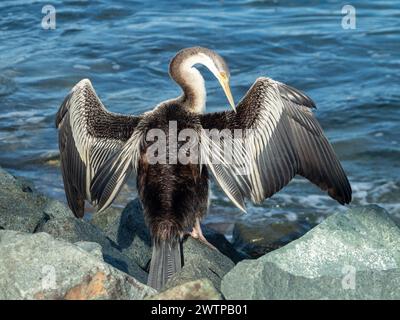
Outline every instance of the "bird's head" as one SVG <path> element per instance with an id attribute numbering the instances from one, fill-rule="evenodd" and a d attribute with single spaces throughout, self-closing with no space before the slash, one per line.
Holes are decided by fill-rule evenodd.
<path id="1" fill-rule="evenodd" d="M 205 66 L 217 79 L 222 87 L 227 98 L 233 110 L 236 110 L 233 97 L 231 91 L 229 82 L 230 78 L 230 73 L 227 64 L 223 58 L 218 54 L 214 51 L 207 48 L 201 47 L 192 47 L 181 50 L 177 53 L 175 57 L 171 60 L 170 67 L 170 73 L 172 77 L 179 83 L 179 75 L 175 76 L 177 69 L 178 71 L 181 67 L 186 68 L 192 68 L 194 65 L 199 64 Z"/>

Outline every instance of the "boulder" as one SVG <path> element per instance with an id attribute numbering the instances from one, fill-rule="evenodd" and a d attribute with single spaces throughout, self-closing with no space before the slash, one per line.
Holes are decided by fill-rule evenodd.
<path id="1" fill-rule="evenodd" d="M 329 217 L 302 237 L 279 249 L 271 252 L 255 260 L 245 260 L 239 263 L 222 279 L 221 290 L 226 299 L 400 299 L 400 229 L 393 221 L 385 210 L 374 205 L 350 209 L 345 213 L 337 213 Z"/>
<path id="2" fill-rule="evenodd" d="M 207 226 L 208 225 L 202 225 L 201 227 L 204 235 L 208 242 L 209 242 L 215 247 L 223 254 L 232 260 L 235 264 L 244 259 L 249 258 L 248 254 L 236 249 L 226 238 L 224 235 Z"/>
<path id="3" fill-rule="evenodd" d="M 73 244 L 59 240 L 46 233 L 39 233 L 31 234 L 5 230 L 0 230 L 0 256 L 3 260 L 0 264 L 0 299 L 71 299 L 75 300 L 88 299 L 142 299 L 147 296 L 156 294 L 155 290 L 141 283 L 134 278 L 114 268 L 94 255 Z"/>
<path id="4" fill-rule="evenodd" d="M 47 219 L 56 218 L 74 217 L 74 215 L 70 209 L 64 204 L 59 201 L 53 199 L 47 198 L 45 198 L 45 201 L 42 210 L 46 216 Z"/>
<path id="5" fill-rule="evenodd" d="M 103 212 L 93 216 L 91 223 L 97 226 L 111 239 L 119 246 L 124 254 L 137 262 L 140 267 L 144 269 L 148 267 L 152 252 L 151 247 L 151 238 L 144 219 L 142 207 L 139 200 L 135 199 L 129 203 L 122 211 L 114 208 L 110 208 Z M 247 256 L 237 251 L 223 235 L 205 226 L 202 226 L 203 232 L 208 241 L 212 244 L 221 252 L 230 258 L 235 263 L 242 260 Z"/>
<path id="6" fill-rule="evenodd" d="M 151 300 L 222 300 L 221 294 L 216 290 L 211 281 L 207 279 L 198 279 L 200 280 L 191 281 L 175 287 L 171 288 L 153 296 L 145 298 Z"/>
<path id="7" fill-rule="evenodd" d="M 95 242 L 83 241 L 80 241 L 73 243 L 80 248 L 91 254 L 97 258 L 103 261 L 104 261 L 102 249 L 101 245 Z"/>
<path id="8" fill-rule="evenodd" d="M 40 226 L 38 227 L 37 232 L 45 232 L 51 235 L 55 238 L 70 242 L 71 243 L 82 242 L 95 242 L 101 246 L 102 254 L 104 261 L 122 271 L 127 273 L 143 283 L 147 283 L 147 274 L 143 269 L 138 266 L 136 262 L 122 252 L 120 247 L 114 242 L 102 233 L 100 229 L 87 221 L 73 217 L 61 217 L 48 220 Z"/>
<path id="9" fill-rule="evenodd" d="M 38 193 L 36 193 L 32 184 L 26 180 L 20 178 L 16 178 L 1 168 L 0 169 L 0 229 L 12 230 L 26 232 L 33 232 L 43 223 L 52 217 L 73 216 L 71 211 L 58 201 L 49 199 Z"/>
<path id="10" fill-rule="evenodd" d="M 163 291 L 170 288 L 181 285 L 187 282 L 205 278 L 209 279 L 215 288 L 219 290 L 221 281 L 224 275 L 234 267 L 234 262 L 217 250 L 211 248 L 207 245 L 200 241 L 191 237 L 187 237 L 183 243 L 183 247 L 184 265 L 181 270 L 172 276 L 168 281 Z"/>
<path id="11" fill-rule="evenodd" d="M 282 217 L 278 218 L 273 217 L 256 222 L 242 221 L 235 223 L 233 231 L 233 245 L 237 250 L 245 253 L 252 258 L 257 258 L 269 252 L 277 249 L 300 237 L 312 228 L 312 225 L 306 221 L 290 221 Z"/>
<path id="12" fill-rule="evenodd" d="M 105 235 L 114 241 L 119 247 L 124 254 L 136 262 L 141 268 L 146 269 L 150 261 L 152 252 L 151 247 L 151 240 L 149 232 L 144 220 L 143 211 L 140 203 L 137 199 L 128 203 L 128 205 L 121 211 L 114 209 L 108 209 L 104 212 L 94 215 L 91 221 L 91 223 L 101 228 Z"/>
<path id="13" fill-rule="evenodd" d="M 227 254 L 236 261 L 242 260 L 244 256 L 236 251 L 223 235 L 216 232 L 209 228 L 203 226 L 204 234 L 209 241 L 218 248 L 221 252 L 212 249 L 203 243 L 188 236 L 183 244 L 184 268 L 169 280 L 165 288 L 168 289 L 183 284 L 187 282 L 204 278 L 209 279 L 217 289 L 219 289 L 221 278 L 235 265 L 231 260 L 223 254 Z M 152 252 L 151 247 L 151 238 L 147 227 L 145 223 L 142 208 L 138 199 L 130 202 L 120 214 L 114 209 L 110 212 L 104 212 L 94 215 L 91 222 L 102 229 L 104 233 L 118 245 L 122 253 L 138 263 L 139 266 L 145 269 L 149 266 Z"/>

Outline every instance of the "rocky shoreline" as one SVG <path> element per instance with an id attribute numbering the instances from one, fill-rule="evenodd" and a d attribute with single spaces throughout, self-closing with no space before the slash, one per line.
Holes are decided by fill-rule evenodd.
<path id="1" fill-rule="evenodd" d="M 37 193 L 31 183 L 14 177 L 0 167 L 0 299 L 400 299 L 400 228 L 384 209 L 374 205 L 349 209 L 346 213 L 335 213 L 316 227 L 305 224 L 283 225 L 275 221 L 253 229 L 249 226 L 236 224 L 232 244 L 222 235 L 205 226 L 205 236 L 219 251 L 214 250 L 190 237 L 185 239 L 183 247 L 185 264 L 181 271 L 172 277 L 160 293 L 147 286 L 147 273 L 151 254 L 149 234 L 144 222 L 140 203 L 136 200 L 132 201 L 122 210 L 111 208 L 100 214 L 95 214 L 90 221 L 75 218 L 64 204 Z"/>

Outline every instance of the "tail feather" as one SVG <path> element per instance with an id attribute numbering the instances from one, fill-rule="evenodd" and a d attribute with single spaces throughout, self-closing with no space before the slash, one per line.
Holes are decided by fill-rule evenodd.
<path id="1" fill-rule="evenodd" d="M 181 245 L 179 241 L 169 242 L 163 240 L 159 242 L 153 242 L 153 248 L 149 274 L 148 281 L 148 285 L 154 288 L 159 291 L 166 283 L 168 279 L 182 268 Z"/>

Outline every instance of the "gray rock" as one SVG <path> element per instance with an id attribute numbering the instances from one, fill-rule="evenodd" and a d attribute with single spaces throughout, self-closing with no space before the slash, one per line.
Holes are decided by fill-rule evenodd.
<path id="1" fill-rule="evenodd" d="M 140 203 L 137 199 L 128 203 L 128 204 L 123 210 L 118 212 L 116 209 L 108 210 L 102 213 L 94 215 L 90 222 L 100 227 L 106 235 L 116 243 L 124 254 L 135 261 L 143 269 L 147 268 L 152 253 L 151 246 L 151 240 L 149 232 L 144 220 L 142 208 Z"/>
<path id="2" fill-rule="evenodd" d="M 143 211 L 139 200 L 135 199 L 126 206 L 122 212 L 115 208 L 111 208 L 101 213 L 93 215 L 91 222 L 100 228 L 111 239 L 118 244 L 124 254 L 134 260 L 143 268 L 147 268 L 151 257 L 151 238 L 147 227 L 144 220 Z M 239 253 L 229 242 L 223 235 L 205 226 L 202 226 L 203 232 L 208 241 L 214 245 L 218 250 L 230 258 L 235 263 L 244 259 L 246 255 Z"/>
<path id="3" fill-rule="evenodd" d="M 269 218 L 262 221 L 254 222 L 236 222 L 233 231 L 233 245 L 236 249 L 245 253 L 250 257 L 257 258 L 271 251 L 279 248 L 300 237 L 312 228 L 312 225 L 305 221 L 290 221 L 282 217 L 278 218 Z"/>
<path id="4" fill-rule="evenodd" d="M 45 215 L 41 210 L 37 209 L 43 205 L 43 200 L 37 197 L 33 192 L 30 186 L 25 185 L 18 181 L 11 175 L 2 169 L 0 167 L 0 227 L 3 229 L 19 230 L 20 231 L 33 232 L 38 224 L 44 219 Z"/>
<path id="5" fill-rule="evenodd" d="M 61 203 L 57 201 L 49 199 L 38 193 L 34 189 L 31 183 L 23 179 L 14 177 L 0 167 L 0 229 L 4 229 L 28 232 L 34 232 L 39 226 L 52 217 L 65 216 L 73 216 L 72 212 Z"/>
<path id="6" fill-rule="evenodd" d="M 53 199 L 47 198 L 43 206 L 42 210 L 46 216 L 47 215 L 50 218 L 75 217 L 74 216 L 71 210 L 64 204 L 59 201 Z"/>
<path id="7" fill-rule="evenodd" d="M 243 253 L 235 249 L 235 247 L 228 241 L 224 235 L 214 230 L 206 225 L 202 225 L 203 234 L 207 240 L 214 246 L 223 254 L 232 260 L 235 264 L 245 259 L 250 257 L 245 253 Z"/>
<path id="8" fill-rule="evenodd" d="M 170 278 L 163 290 L 171 288 L 183 284 L 187 282 L 206 278 L 210 280 L 215 288 L 220 289 L 221 280 L 226 273 L 234 267 L 234 263 L 227 257 L 218 251 L 209 247 L 202 242 L 191 237 L 188 237 L 183 244 L 184 267 L 181 270 Z"/>
<path id="9" fill-rule="evenodd" d="M 139 282 L 132 277 L 103 262 L 91 254 L 75 245 L 55 239 L 51 236 L 45 233 L 30 234 L 3 230 L 0 234 L 0 256 L 3 260 L 0 264 L 0 299 L 123 299 L 142 299 L 147 296 L 156 294 L 155 290 Z"/>
<path id="10" fill-rule="evenodd" d="M 348 210 L 345 214 L 338 213 L 329 217 L 323 222 L 302 237 L 279 249 L 271 252 L 256 260 L 245 260 L 241 262 L 224 277 L 221 286 L 222 292 L 227 299 L 400 299 L 400 230 L 383 208 L 372 205 Z"/>
<path id="11" fill-rule="evenodd" d="M 38 227 L 37 232 L 45 232 L 51 235 L 57 239 L 61 239 L 73 243 L 81 241 L 94 242 L 98 243 L 102 248 L 103 260 L 118 269 L 129 274 L 145 284 L 147 281 L 147 273 L 137 265 L 135 261 L 131 259 L 123 253 L 117 244 L 103 234 L 101 230 L 87 221 L 73 217 L 61 217 L 59 218 L 51 219 Z"/>
<path id="12" fill-rule="evenodd" d="M 104 261 L 103 256 L 102 248 L 101 245 L 95 242 L 82 241 L 78 241 L 78 242 L 73 243 L 80 248 L 91 254 L 95 257 L 103 261 Z"/>
<path id="13" fill-rule="evenodd" d="M 121 249 L 122 253 L 134 260 L 143 268 L 148 267 L 151 257 L 151 240 L 149 232 L 144 220 L 142 208 L 140 203 L 137 199 L 130 202 L 119 215 L 114 208 L 110 213 L 105 212 L 94 215 L 91 222 L 100 227 L 107 236 L 114 241 Z M 183 284 L 189 281 L 205 278 L 210 279 L 214 286 L 219 289 L 221 278 L 235 265 L 230 259 L 219 252 L 210 248 L 201 242 L 193 239 L 189 237 L 183 244 L 184 266 L 180 272 L 171 278 L 165 288 L 169 288 Z M 243 256 L 232 247 L 225 237 L 209 228 L 203 226 L 204 236 L 222 252 L 231 256 L 237 261 L 243 260 Z"/>
<path id="14" fill-rule="evenodd" d="M 194 281 L 188 282 L 178 286 L 172 288 L 153 296 L 149 297 L 145 299 L 152 300 L 222 300 L 220 292 L 216 290 L 211 281 L 207 279 L 200 279 Z"/>

